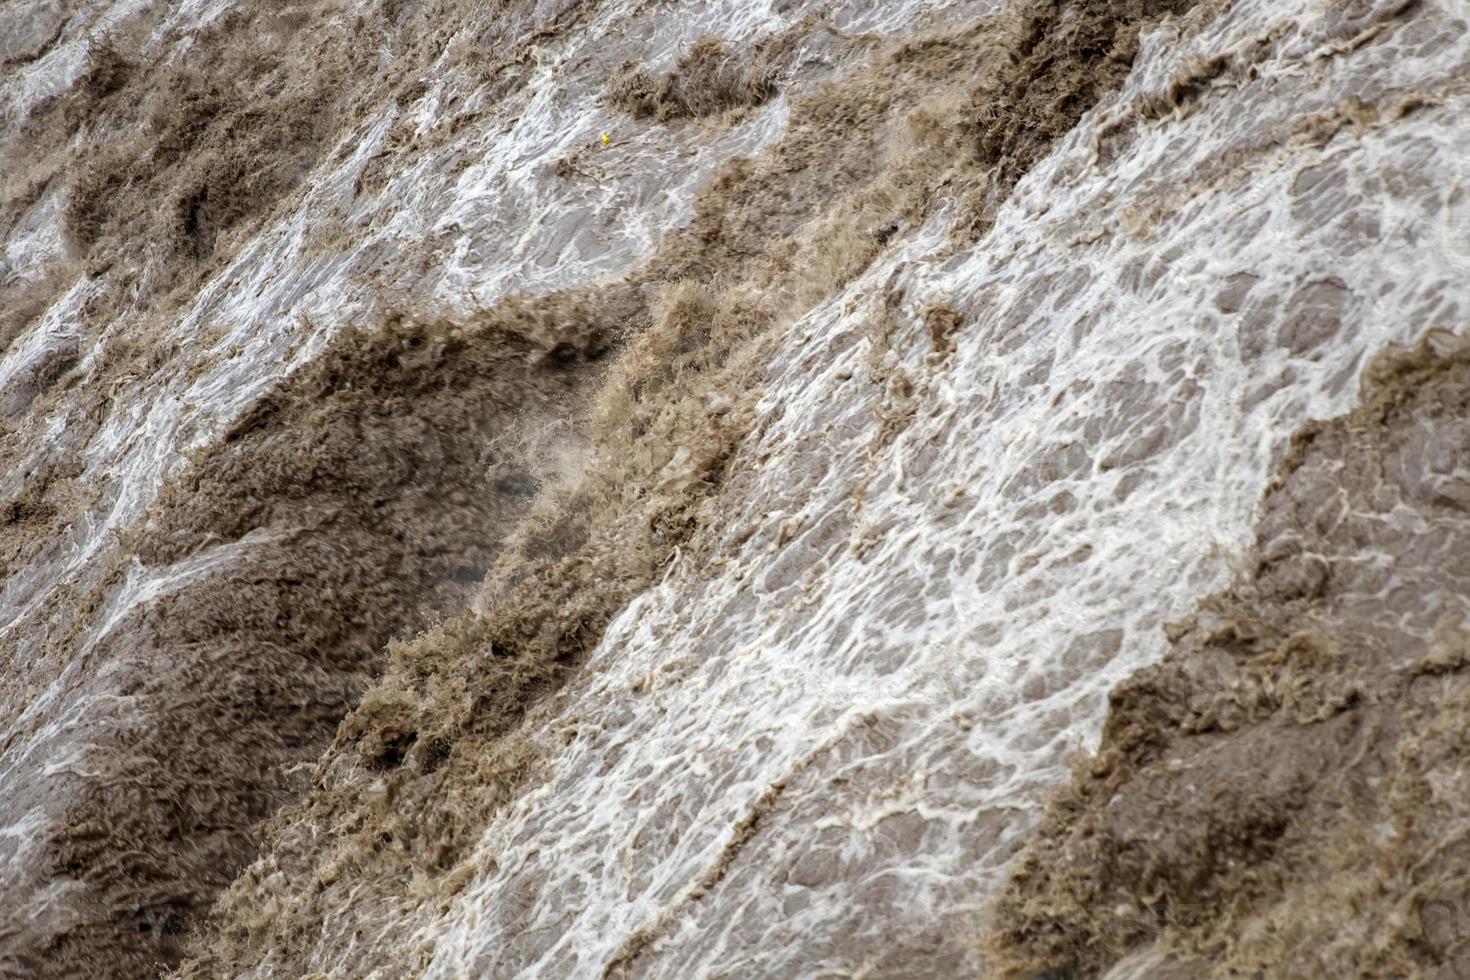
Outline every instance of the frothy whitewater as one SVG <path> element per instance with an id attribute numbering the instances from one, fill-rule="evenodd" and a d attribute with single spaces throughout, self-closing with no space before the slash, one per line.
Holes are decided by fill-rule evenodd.
<path id="1" fill-rule="evenodd" d="M 612 622 L 579 672 L 521 722 L 542 761 L 535 776 L 485 825 L 462 884 L 442 899 L 404 910 L 431 977 L 714 976 L 953 976 L 985 972 L 979 944 L 990 899 L 1076 753 L 1096 748 L 1112 687 L 1165 653 L 1165 629 L 1241 570 L 1273 465 L 1302 424 L 1352 410 L 1364 366 L 1391 343 L 1411 344 L 1433 327 L 1460 330 L 1470 305 L 1470 52 L 1461 2 L 1237 0 L 1217 17 L 1150 27 L 1128 76 L 1021 180 L 977 242 L 956 241 L 957 203 L 943 203 L 793 325 L 765 372 L 752 430 L 728 464 L 706 555 L 678 555 Z M 88 726 L 128 708 L 126 675 L 88 657 L 97 642 L 260 541 L 247 535 L 160 568 L 130 561 L 55 677 L 27 672 L 50 606 L 84 590 L 100 554 L 149 510 L 161 486 L 292 370 L 317 358 L 337 331 L 404 301 L 444 318 L 468 316 L 516 291 L 542 295 L 627 274 L 691 214 L 692 201 L 724 160 L 758 154 L 784 130 L 792 96 L 838 76 L 864 54 L 834 37 L 906 35 L 985 14 L 1003 3 L 609 3 L 525 48 L 527 83 L 490 115 L 446 136 L 440 120 L 472 110 L 475 93 L 428 73 L 416 101 L 382 106 L 313 170 L 292 207 L 256 229 L 164 328 L 185 355 L 146 386 L 125 386 L 107 421 L 82 445 L 69 445 L 60 410 L 25 423 L 75 455 L 77 476 L 98 495 L 54 543 L 8 574 L 0 594 L 0 635 L 12 672 L 0 713 L 0 798 L 0 877 L 27 874 L 68 773 L 88 770 Z M 627 59 L 663 71 L 701 34 L 744 45 L 811 17 L 832 29 L 805 42 L 786 87 L 726 128 L 640 123 L 598 102 L 602 84 Z M 8 126 L 77 77 L 89 30 L 134 16 L 135 3 L 58 13 L 56 44 L 7 73 Z M 82 343 L 74 370 L 85 378 L 102 346 L 81 328 L 94 283 L 81 276 L 4 351 L 0 394 L 25 384 L 51 350 Z M 58 185 L 10 232 L 5 271 L 24 280 L 64 255 Z M 228 3 L 172 3 L 141 48 L 153 52 L 222 13 Z M 356 194 L 358 175 L 400 130 L 422 139 L 373 197 Z M 59 873 L 16 914 L 42 916 L 83 884 Z M 303 953 L 328 975 L 345 961 L 334 939 Z M 577 152 L 593 179 L 557 179 L 555 162 Z M 0 16 L 45 19 L 57 4 L 21 3 Z M 554 22 L 575 4 L 545 4 L 523 17 Z M 328 219 L 342 229 L 343 245 L 319 246 Z M 935 310 L 952 311 L 953 332 L 934 331 Z M 279 962 L 266 955 L 253 975 L 278 976 Z M 21 459 L 2 484 L 19 491 Z"/>

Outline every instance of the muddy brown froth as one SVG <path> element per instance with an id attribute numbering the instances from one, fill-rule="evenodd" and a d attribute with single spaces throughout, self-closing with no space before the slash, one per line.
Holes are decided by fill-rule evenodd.
<path id="1" fill-rule="evenodd" d="M 530 5 L 441 1 L 425 5 L 371 4 L 353 16 L 331 1 L 231 6 L 195 25 L 163 3 L 144 4 L 113 17 L 80 3 L 60 5 L 56 30 L 86 38 L 77 77 L 70 86 L 35 101 L 0 133 L 0 229 L 15 240 L 55 209 L 63 246 L 23 276 L 0 265 L 0 352 L 6 349 L 70 288 L 84 297 L 51 341 L 0 389 L 0 455 L 9 464 L 0 481 L 0 506 L 17 514 L 13 524 L 0 528 L 0 560 L 13 570 L 43 558 L 81 515 L 109 504 L 106 486 L 73 484 L 81 469 L 76 460 L 121 404 L 145 399 L 148 387 L 179 373 L 201 371 L 214 352 L 183 359 L 181 346 L 209 339 L 178 336 L 175 322 L 198 302 L 210 330 L 222 328 L 201 300 L 254 234 L 301 202 L 313 170 L 352 151 L 379 110 L 412 103 L 425 89 L 424 75 L 438 62 L 437 77 L 487 89 L 472 118 L 487 114 L 525 82 L 517 65 L 534 42 L 586 16 L 597 4 L 563 4 L 541 11 Z M 311 258 L 339 251 L 350 243 L 338 215 L 315 215 Z M 414 305 L 399 296 L 368 304 L 388 312 Z M 60 416 L 65 430 L 42 441 L 35 432 Z"/>
<path id="2" fill-rule="evenodd" d="M 794 100 L 786 134 L 767 154 L 727 165 L 696 202 L 691 225 L 669 235 L 639 279 L 654 297 L 651 323 L 632 340 L 582 414 L 589 464 L 579 478 L 549 489 L 514 533 L 470 611 L 410 642 L 393 644 L 384 678 L 365 694 L 318 765 L 313 791 L 268 824 L 261 858 L 233 884 L 182 974 L 190 976 L 382 969 L 412 974 L 430 953 L 413 934 L 417 914 L 443 907 L 475 872 L 470 849 L 494 814 L 536 777 L 538 753 L 517 735 L 526 715 L 556 696 L 597 642 L 612 616 L 657 578 L 676 550 L 699 561 L 704 529 L 717 520 L 726 466 L 747 432 L 763 364 L 799 315 L 849 281 L 936 203 L 939 190 L 962 174 L 975 187 L 1019 178 L 1026 163 L 998 176 L 985 172 L 970 140 L 978 125 L 999 125 L 1005 108 L 980 123 L 959 108 L 983 85 L 1020 93 L 1008 49 L 1023 19 L 1007 14 L 891 45 L 840 81 Z M 611 975 L 637 975 L 640 958 L 659 933 L 636 932 L 606 968 Z M 1111 37 L 1136 32 L 1148 21 L 1141 6 L 1113 23 L 1099 6 L 1088 23 Z M 1071 50 L 1073 70 L 1087 72 L 1092 52 Z M 626 77 L 612 81 L 613 99 L 626 97 Z"/>
<path id="3" fill-rule="evenodd" d="M 1 650 L 6 812 L 23 833 L 0 842 L 0 974 L 146 976 L 175 961 L 201 913 L 256 851 L 251 828 L 307 786 L 297 767 L 318 756 L 381 662 L 385 645 L 459 609 L 528 505 L 543 471 L 507 433 L 564 415 L 619 335 L 645 319 L 640 296 L 621 286 L 503 302 L 493 312 L 448 323 L 388 312 L 344 332 L 213 441 L 178 463 L 150 510 L 68 581 L 47 584 L 44 569 L 62 565 L 88 525 L 117 503 L 117 488 L 83 481 L 83 455 L 128 404 L 147 403 L 150 388 L 240 351 L 184 350 L 168 322 L 238 250 L 243 235 L 274 214 L 345 131 L 427 65 L 456 30 L 477 36 L 477 50 L 457 66 L 471 76 L 488 72 L 536 26 L 521 16 L 450 3 L 345 21 L 330 3 L 234 8 L 188 36 L 160 28 L 161 4 L 96 26 L 72 87 L 33 105 L 0 145 L 6 167 L 0 216 L 12 236 L 33 210 L 59 201 L 68 248 L 41 277 L 17 289 L 0 280 L 0 343 L 8 345 L 74 282 L 92 296 L 2 393 L 0 562 L 10 620 Z M 57 31 L 73 30 L 96 12 L 67 8 Z"/>
<path id="4" fill-rule="evenodd" d="M 1463 764 L 1470 713 L 1470 635 L 1464 631 L 1470 599 L 1470 341 L 1434 332 L 1417 347 L 1381 356 L 1365 377 L 1361 409 L 1298 433 L 1265 497 L 1251 568 L 1234 587 L 1203 602 L 1197 615 L 1176 627 L 1175 647 L 1162 664 L 1141 671 L 1114 691 L 1101 747 L 1058 798 L 998 902 L 991 947 L 997 963 L 1012 970 L 1099 972 L 1150 943 L 1188 975 L 1459 976 L 1470 955 L 1465 882 L 1470 875 L 1470 816 Z"/>
<path id="5" fill-rule="evenodd" d="M 656 578 L 678 548 L 696 556 L 731 457 L 746 433 L 763 360 L 798 315 L 833 294 L 936 208 L 959 196 L 967 214 L 962 236 L 981 236 L 1013 186 L 1128 69 L 1140 28 L 1192 5 L 1175 3 L 1021 4 L 977 23 L 889 44 L 844 79 L 793 100 L 787 133 L 768 154 L 729 162 L 643 269 L 623 282 L 504 303 L 468 322 L 438 323 L 404 315 L 344 336 L 196 455 L 98 568 L 88 593 L 60 598 L 49 630 L 12 654 L 33 675 L 75 673 L 71 693 L 92 689 L 121 707 L 87 720 L 74 736 L 86 759 L 51 806 L 59 828 L 29 853 L 28 885 L 0 902 L 24 903 L 56 881 L 73 886 L 68 898 L 0 930 L 0 963 L 37 974 L 65 974 L 101 964 L 123 976 L 177 963 L 193 933 L 188 976 L 414 969 L 426 952 L 407 943 L 411 911 L 445 903 L 470 875 L 465 855 L 491 815 L 536 776 L 536 755 L 517 739 L 517 726 L 572 676 L 613 615 Z M 146 99 L 121 140 L 83 153 L 68 194 L 68 229 L 85 265 L 100 275 L 140 237 L 161 243 L 135 271 L 159 310 L 218 270 L 242 230 L 287 199 L 366 102 L 274 64 L 259 75 L 260 103 L 243 102 L 186 61 L 177 107 Z M 649 124 L 688 124 L 758 107 L 772 96 L 791 38 L 744 51 L 698 42 L 668 75 L 629 70 L 608 80 L 606 98 Z M 134 346 L 118 343 L 87 379 L 69 375 L 77 350 L 62 351 L 35 379 L 11 436 L 17 459 L 29 425 L 72 385 L 95 388 L 71 441 L 109 411 L 106 384 L 159 369 L 173 355 L 147 334 Z M 45 457 L 56 479 L 27 479 L 10 506 L 5 558 L 19 569 L 83 508 L 58 492 L 71 471 L 59 452 Z M 539 473 L 528 459 L 495 451 L 521 420 L 574 416 L 580 472 L 532 497 Z M 286 38 L 287 67 L 313 61 L 349 77 L 369 62 L 342 34 L 315 43 L 306 14 L 277 23 L 223 21 L 213 31 Z M 128 106 L 137 68 L 125 53 L 99 46 L 79 95 L 105 108 Z M 413 18 L 388 6 L 384 20 L 413 54 L 371 97 L 389 98 L 436 49 L 402 40 L 440 8 Z M 179 576 L 168 596 L 120 611 L 113 602 L 130 581 Z M 653 933 L 635 935 L 608 969 L 634 974 Z M 262 855 L 239 876 L 207 926 L 200 914 L 257 852 Z M 120 285 L 94 308 L 100 321 L 127 305 Z M 244 73 L 260 51 L 224 62 Z M 69 102 L 46 109 L 70 127 Z M 614 366 L 603 363 L 615 342 L 628 345 Z"/>
<path id="6" fill-rule="evenodd" d="M 57 664 L 79 654 L 122 680 L 103 689 L 127 709 L 88 717 L 70 733 L 86 760 L 65 795 L 45 785 L 60 809 L 30 870 L 37 882 L 87 881 L 87 897 L 63 914 L 37 915 L 32 892 L 16 888 L 0 901 L 7 918 L 23 925 L 5 934 L 8 961 L 23 972 L 61 974 L 99 960 L 126 974 L 174 959 L 193 920 L 255 851 L 248 830 L 306 785 L 284 770 L 321 752 L 394 636 L 410 635 L 462 605 L 535 492 L 536 466 L 498 437 L 521 421 L 560 416 L 621 327 L 639 321 L 638 295 L 610 289 L 595 295 L 511 304 L 479 323 L 447 325 L 393 319 L 373 330 L 347 332 L 331 349 L 261 402 L 165 489 L 102 589 L 130 576 L 164 576 L 195 567 L 182 586 L 104 626 L 106 601 L 39 652 Z M 96 640 L 78 650 L 81 624 Z"/>

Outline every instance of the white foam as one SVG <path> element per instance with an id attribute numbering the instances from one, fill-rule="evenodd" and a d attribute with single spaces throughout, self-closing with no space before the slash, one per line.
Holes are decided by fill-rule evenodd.
<path id="1" fill-rule="evenodd" d="M 655 935 L 640 976 L 818 975 L 902 966 L 975 970 L 965 945 L 981 905 L 1070 752 L 1096 739 L 1110 687 L 1164 649 L 1159 626 L 1223 583 L 1245 546 L 1273 454 L 1303 421 L 1348 409 L 1365 358 L 1434 326 L 1460 326 L 1470 305 L 1464 273 L 1470 242 L 1462 185 L 1470 122 L 1447 104 L 1359 133 L 1347 125 L 1321 145 L 1305 122 L 1356 96 L 1452 92 L 1466 69 L 1466 45 L 1388 33 L 1337 54 L 1321 29 L 1334 7 L 1309 0 L 1237 0 L 1227 18 L 1185 49 L 1165 29 L 1146 44 L 1124 94 L 1095 113 L 1022 184 L 982 244 L 950 255 L 942 216 L 800 324 L 772 371 L 755 437 L 735 465 L 755 475 L 727 515 L 716 563 L 681 562 L 615 621 L 585 671 L 543 717 L 548 776 L 491 823 L 477 852 L 480 871 L 441 920 L 421 909 L 433 975 L 593 976 L 641 930 Z M 541 292 L 627 272 L 688 209 L 718 160 L 759 150 L 786 122 L 779 100 L 714 140 L 696 126 L 638 127 L 596 105 L 587 78 L 634 52 L 662 65 L 705 30 L 737 40 L 782 27 L 812 6 L 726 1 L 671 7 L 604 3 L 591 26 L 541 46 L 537 79 L 492 116 L 393 174 L 378 195 L 352 196 L 357 176 L 399 123 L 425 131 L 447 99 L 382 112 L 343 158 L 318 168 L 297 210 L 253 236 L 170 329 L 188 354 L 172 374 L 120 387 L 107 424 L 84 450 L 84 484 L 107 487 L 103 505 L 0 596 L 0 642 L 23 644 L 44 600 L 85 577 L 112 532 L 138 521 L 189 448 L 203 445 L 338 331 L 396 303 L 455 317 L 518 289 Z M 72 726 L 128 707 L 80 655 L 4 728 L 11 735 L 0 782 L 86 765 L 67 745 Z M 916 380 L 917 416 L 869 466 L 879 392 L 866 380 L 867 329 L 887 283 L 906 290 L 891 362 Z M 1137 140 L 1109 152 L 1101 132 L 1134 118 L 1141 97 L 1163 91 L 1192 51 L 1240 60 L 1178 118 L 1137 122 Z M 1328 279 L 1343 322 L 1324 342 L 1292 354 L 1281 339 L 1301 290 Z M 102 620 L 104 632 L 227 552 L 178 569 L 132 573 Z M 7 112 L 69 84 L 80 65 L 73 40 L 30 69 Z M 904 31 L 931 5 L 841 3 L 850 30 Z M 931 358 L 921 310 L 937 301 L 965 314 L 951 358 Z M 0 362 L 8 379 L 80 302 L 75 291 Z M 594 179 L 562 182 L 546 176 L 559 157 L 588 147 Z M 315 251 L 319 227 L 335 215 L 350 231 L 348 246 Z M 1442 0 L 1417 11 L 1444 33 L 1464 4 Z M 218 4 L 176 3 L 163 23 L 208 20 Z M 1219 293 L 1239 274 L 1259 277 L 1238 312 Z M 1331 179 L 1314 184 L 1302 174 L 1324 164 Z"/>
<path id="2" fill-rule="evenodd" d="M 1096 127 L 1165 85 L 1189 56 L 1164 30 L 1148 45 L 1122 98 L 1093 116 L 1023 183 L 985 242 L 950 257 L 941 220 L 803 322 L 773 369 L 757 433 L 735 466 L 757 474 L 719 518 L 724 546 L 710 568 L 683 562 L 615 622 L 556 716 L 545 720 L 550 776 L 491 823 L 475 857 L 480 871 L 446 916 L 421 927 L 436 952 L 428 975 L 594 976 L 640 933 L 654 936 L 637 976 L 955 975 L 980 968 L 967 951 L 985 899 L 1071 752 L 1095 743 L 1111 686 L 1164 651 L 1161 625 L 1228 581 L 1232 560 L 1244 553 L 1273 456 L 1302 423 L 1349 409 L 1363 362 L 1385 346 L 1464 318 L 1470 285 L 1457 271 L 1464 214 L 1446 215 L 1438 181 L 1470 153 L 1470 123 L 1447 105 L 1359 133 L 1346 125 L 1321 146 L 1307 122 L 1364 90 L 1441 91 L 1470 60 L 1464 43 L 1424 52 L 1407 28 L 1322 61 L 1327 7 L 1243 0 L 1194 47 L 1245 59 L 1181 118 L 1139 123 L 1138 138 L 1109 163 L 1096 156 Z M 893 362 L 917 382 L 917 417 L 884 452 L 854 521 L 853 506 L 876 430 L 876 390 L 862 379 L 883 286 L 906 291 Z M 933 301 L 965 314 L 955 355 L 932 358 L 921 313 Z M 1326 162 L 1342 195 L 1325 206 L 1308 169 Z M 1239 274 L 1260 277 L 1241 307 L 1221 292 Z M 1341 317 L 1313 344 L 1307 317 Z M 1420 13 L 1444 33 L 1443 8 Z"/>
<path id="3" fill-rule="evenodd" d="M 538 293 L 623 275 L 646 258 L 661 232 L 686 220 L 696 191 L 728 156 L 756 153 L 785 126 L 786 107 L 779 98 L 721 134 L 694 123 L 665 126 L 635 124 L 599 104 L 603 84 L 625 58 L 663 66 L 700 33 L 713 32 L 739 44 L 792 23 L 778 3 L 704 2 L 668 17 L 632 0 L 598 4 L 590 20 L 537 43 L 532 81 L 491 107 L 484 76 L 452 62 L 452 51 L 490 43 L 490 58 L 511 52 L 520 36 L 451 38 L 422 98 L 400 109 L 393 101 L 321 159 L 293 210 L 253 233 L 174 321 L 160 325 L 180 353 L 150 378 L 112 377 L 105 422 L 83 445 L 68 428 L 66 399 L 41 421 L 40 456 L 65 442 L 83 463 L 74 485 L 98 491 L 98 502 L 26 568 L 12 572 L 0 593 L 0 641 L 12 649 L 17 672 L 5 680 L 14 702 L 0 716 L 0 743 L 6 744 L 0 791 L 86 771 L 83 725 L 106 726 L 113 714 L 131 709 L 115 692 L 123 678 L 90 658 L 100 638 L 195 573 L 232 556 L 234 545 L 205 552 L 182 568 L 146 571 L 134 567 L 66 666 L 29 657 L 46 636 L 46 617 L 89 588 L 117 534 L 141 521 L 165 481 L 185 467 L 189 450 L 208 444 L 293 368 L 309 361 L 343 328 L 371 324 L 385 308 L 428 317 L 462 317 L 518 291 Z M 6 80 L 5 126 L 17 126 L 40 101 L 73 85 L 84 67 L 88 38 L 137 14 L 143 0 L 80 7 L 51 51 Z M 81 340 L 79 374 L 96 368 L 108 344 L 81 336 L 82 306 L 96 285 L 87 281 L 69 291 L 0 358 L 0 388 L 27 375 L 40 352 Z M 397 166 L 379 192 L 356 194 L 357 178 L 397 125 L 413 126 L 432 148 Z M 228 6 L 215 0 L 180 0 L 161 10 L 147 50 L 167 59 L 173 31 L 205 25 Z M 28 246 L 59 244 L 61 209 L 52 207 L 27 228 Z M 580 150 L 588 162 L 583 179 L 554 178 L 557 159 Z M 433 129 L 451 124 L 450 113 L 490 107 L 437 145 Z M 576 4 L 536 4 L 535 26 L 548 24 Z M 0 889 L 25 872 L 19 861 L 0 868 Z M 346 232 L 341 241 L 321 232 L 335 222 Z M 26 461 L 7 477 L 19 482 Z"/>

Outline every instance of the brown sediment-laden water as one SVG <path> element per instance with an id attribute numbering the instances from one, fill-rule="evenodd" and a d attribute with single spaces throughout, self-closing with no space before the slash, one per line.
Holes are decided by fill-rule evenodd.
<path id="1" fill-rule="evenodd" d="M 1457 975 L 1468 955 L 1460 800 L 1470 490 L 1464 336 L 1470 308 L 1470 53 L 1465 10 L 1450 0 L 1095 0 L 465 3 L 15 0 L 0 31 L 0 345 L 0 976 L 466 976 Z"/>

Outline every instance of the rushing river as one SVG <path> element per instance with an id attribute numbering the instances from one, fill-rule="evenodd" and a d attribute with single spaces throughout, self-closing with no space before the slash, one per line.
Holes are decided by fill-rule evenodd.
<path id="1" fill-rule="evenodd" d="M 1391 343 L 1411 344 L 1432 328 L 1462 329 L 1470 304 L 1470 55 L 1463 3 L 1236 0 L 1214 18 L 1197 11 L 1150 28 L 1126 78 L 1019 180 L 981 236 L 956 237 L 960 205 L 942 200 L 861 271 L 791 321 L 765 368 L 751 427 L 707 501 L 700 554 L 679 552 L 612 621 L 579 671 L 521 722 L 539 760 L 534 776 L 487 819 L 454 887 L 395 908 L 431 976 L 598 976 L 611 967 L 640 976 L 956 976 L 978 971 L 986 905 L 1077 752 L 1096 748 L 1112 688 L 1165 653 L 1165 629 L 1240 572 L 1274 465 L 1303 424 L 1352 410 L 1364 367 Z M 261 548 L 288 549 L 289 530 L 268 527 L 159 563 L 127 558 L 120 533 L 145 521 L 163 486 L 343 329 L 392 307 L 452 321 L 520 292 L 541 296 L 630 274 L 681 224 L 720 164 L 779 143 L 796 99 L 861 63 L 891 38 L 954 27 L 1004 4 L 618 3 L 569 14 L 570 4 L 528 4 L 476 43 L 487 60 L 518 50 L 521 87 L 493 102 L 442 55 L 415 96 L 374 106 L 175 312 L 155 322 L 181 353 L 148 379 L 115 378 L 99 361 L 110 326 L 87 320 L 101 278 L 80 273 L 11 344 L 0 363 L 0 394 L 14 399 L 3 488 L 18 499 L 30 469 L 62 456 L 87 499 L 0 586 L 0 912 L 0 967 L 38 964 L 33 945 L 96 915 L 95 880 L 60 869 L 45 841 L 81 788 L 106 782 L 112 742 L 143 706 L 134 674 L 150 667 L 108 645 Z M 606 79 L 629 59 L 662 71 L 703 33 L 739 46 L 789 29 L 809 16 L 828 24 L 787 61 L 783 90 L 725 125 L 636 121 L 598 100 Z M 120 4 L 55 15 L 59 38 L 43 55 L 7 69 L 10 138 L 33 103 L 79 76 L 89 28 L 146 16 Z M 6 269 L 35 278 L 65 254 L 59 181 L 11 227 Z M 366 897 L 299 953 L 321 970 L 354 973 L 376 957 L 372 924 L 389 912 Z M 163 60 L 229 4 L 178 2 L 147 14 L 137 49 Z M 82 382 L 117 386 L 103 422 L 80 429 L 66 391 L 25 394 L 60 356 Z M 371 195 L 359 192 L 369 162 L 410 140 Z M 19 4 L 39 24 L 57 4 Z M 577 180 L 556 171 L 570 155 L 586 170 Z"/>

